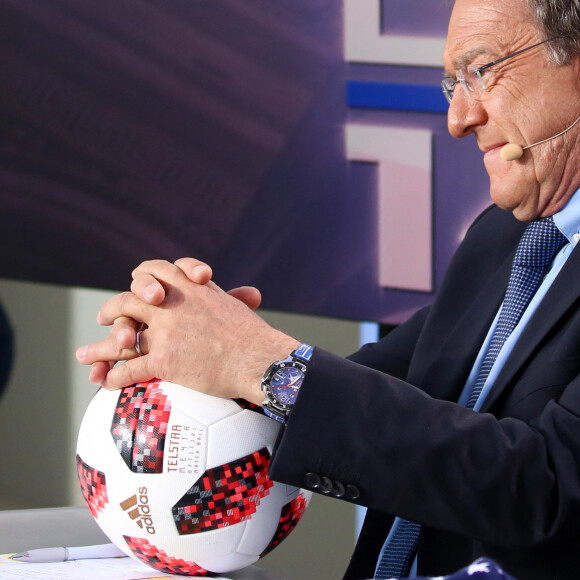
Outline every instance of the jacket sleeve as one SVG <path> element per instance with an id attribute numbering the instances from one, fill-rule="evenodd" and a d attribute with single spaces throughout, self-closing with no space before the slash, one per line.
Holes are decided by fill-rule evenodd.
<path id="1" fill-rule="evenodd" d="M 373 509 L 414 520 L 428 526 L 507 546 L 526 546 L 549 539 L 570 526 L 578 530 L 580 519 L 580 377 L 567 385 L 559 401 L 551 401 L 530 424 L 515 418 L 498 419 L 489 413 L 477 413 L 451 402 L 434 399 L 415 387 L 389 375 L 316 349 L 294 410 L 277 444 L 270 467 L 272 479 L 297 486 L 312 488 L 313 474 L 334 484 L 329 491 L 318 483 L 314 490 L 346 499 Z M 356 492 L 340 495 L 344 487 Z"/>
<path id="2" fill-rule="evenodd" d="M 425 307 L 413 315 L 406 323 L 395 328 L 377 343 L 370 343 L 363 345 L 361 349 L 349 356 L 348 359 L 361 365 L 378 370 L 384 373 L 403 379 L 407 376 L 414 351 L 416 345 L 429 311 L 429 307 Z"/>

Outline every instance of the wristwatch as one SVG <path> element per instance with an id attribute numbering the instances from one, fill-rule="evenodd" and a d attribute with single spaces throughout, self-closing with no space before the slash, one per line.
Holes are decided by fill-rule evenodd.
<path id="1" fill-rule="evenodd" d="M 303 382 L 307 367 L 312 355 L 314 348 L 307 344 L 303 343 L 285 359 L 274 362 L 263 375 L 261 387 L 266 397 L 262 404 L 265 415 L 282 423 L 286 421 L 295 403 L 299 389 Z"/>

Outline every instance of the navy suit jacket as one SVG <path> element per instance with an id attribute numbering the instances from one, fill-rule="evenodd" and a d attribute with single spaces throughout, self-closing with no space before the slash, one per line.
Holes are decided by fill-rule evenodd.
<path id="1" fill-rule="evenodd" d="M 451 573 L 483 555 L 494 558 L 506 571 L 519 579 L 580 579 L 580 445 L 580 249 L 574 250 L 525 330 L 478 414 L 456 403 L 490 325 L 503 299 L 512 259 L 525 225 L 494 205 L 476 219 L 456 253 L 433 306 L 420 311 L 377 344 L 368 345 L 346 360 L 316 348 L 292 415 L 277 442 L 270 466 L 272 479 L 326 493 L 370 508 L 345 579 L 372 578 L 377 557 L 394 515 L 420 522 L 424 526 L 418 551 L 419 575 L 432 576 Z M 334 485 L 319 485 L 321 479 Z"/>

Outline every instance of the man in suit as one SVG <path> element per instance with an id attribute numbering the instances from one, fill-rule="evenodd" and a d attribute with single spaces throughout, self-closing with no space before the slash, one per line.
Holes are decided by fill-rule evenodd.
<path id="1" fill-rule="evenodd" d="M 417 553 L 418 573 L 429 576 L 451 573 L 484 555 L 495 559 L 508 573 L 522 580 L 580 578 L 580 566 L 574 550 L 580 543 L 580 256 L 575 247 L 580 235 L 580 125 L 574 124 L 580 115 L 580 1 L 571 0 L 455 0 L 444 56 L 447 76 L 442 85 L 450 104 L 448 119 L 450 133 L 457 138 L 473 134 L 484 155 L 493 205 L 476 219 L 456 253 L 434 304 L 420 311 L 376 345 L 368 345 L 345 361 L 318 348 L 312 349 L 270 327 L 251 310 L 260 303 L 257 289 L 241 288 L 226 294 L 211 281 L 211 268 L 195 260 L 143 263 L 134 273 L 132 292 L 119 295 L 103 306 L 98 321 L 115 325 L 108 340 L 79 349 L 77 359 L 92 366 L 91 380 L 112 389 L 157 376 L 203 391 L 264 405 L 269 415 L 284 423 L 270 466 L 271 478 L 370 507 L 346 579 L 371 578 L 395 516 L 421 525 Z M 474 403 L 469 403 L 494 339 L 516 249 L 527 224 L 552 216 L 561 240 L 539 280 L 540 285 L 499 352 Z M 297 374 L 271 376 L 288 356 Z M 114 369 L 108 361 L 128 360 Z"/>

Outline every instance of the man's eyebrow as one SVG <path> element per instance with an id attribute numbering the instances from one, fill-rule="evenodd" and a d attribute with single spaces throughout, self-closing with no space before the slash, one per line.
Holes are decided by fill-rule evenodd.
<path id="1" fill-rule="evenodd" d="M 480 55 L 485 54 L 489 54 L 489 48 L 482 46 L 474 47 L 457 56 L 452 62 L 455 72 L 466 66 L 473 63 Z M 452 77 L 455 76 L 446 69 L 445 68 L 444 75 Z"/>

